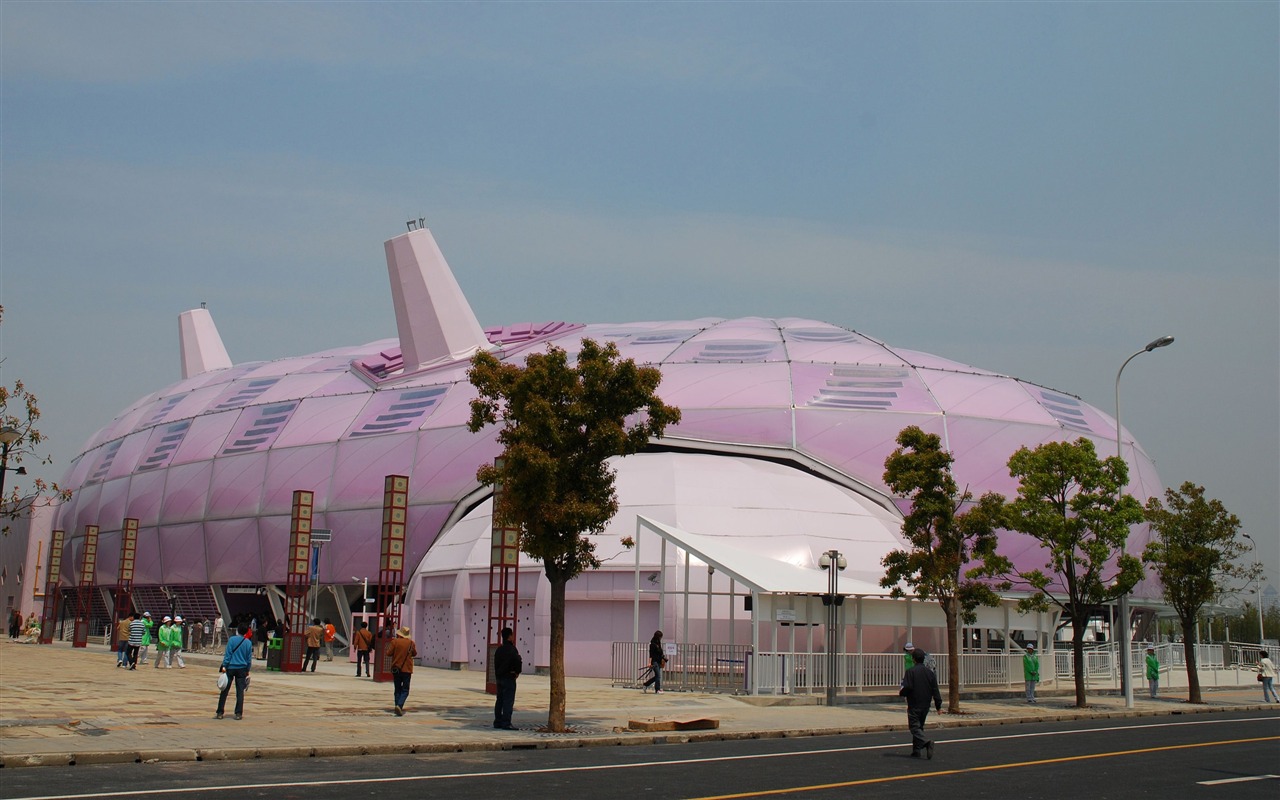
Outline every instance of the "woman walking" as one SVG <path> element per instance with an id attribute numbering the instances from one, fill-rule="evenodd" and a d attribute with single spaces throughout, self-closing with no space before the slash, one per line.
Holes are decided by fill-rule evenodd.
<path id="1" fill-rule="evenodd" d="M 659 630 L 655 632 L 649 644 L 649 653 L 650 667 L 653 673 L 651 677 L 644 682 L 642 691 L 647 692 L 647 687 L 653 685 L 655 689 L 655 694 L 662 693 L 662 669 L 666 661 L 662 641 L 663 632 Z"/>
<path id="2" fill-rule="evenodd" d="M 1258 675 L 1263 687 L 1263 696 L 1264 702 L 1280 702 L 1280 697 L 1278 697 L 1274 688 L 1274 681 L 1277 675 L 1277 666 L 1269 657 L 1267 650 L 1259 651 Z"/>

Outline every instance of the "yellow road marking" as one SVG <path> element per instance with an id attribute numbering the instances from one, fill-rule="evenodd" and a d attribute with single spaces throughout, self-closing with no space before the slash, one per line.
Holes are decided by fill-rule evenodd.
<path id="1" fill-rule="evenodd" d="M 700 797 L 690 800 L 730 800 L 788 794 L 809 791 L 816 791 L 909 780 L 1061 763 L 1205 747 L 1280 740 L 1280 736 L 1264 737 L 1173 745 L 1036 760 L 903 775 L 882 777 L 770 790 Z"/>

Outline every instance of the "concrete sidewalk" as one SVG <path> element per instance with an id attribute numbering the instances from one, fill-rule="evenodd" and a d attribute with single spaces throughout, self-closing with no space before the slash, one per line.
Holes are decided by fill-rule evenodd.
<path id="1" fill-rule="evenodd" d="M 43 646 L 0 640 L 0 767 L 163 761 L 222 760 L 589 746 L 835 734 L 902 729 L 906 747 L 905 710 L 895 697 L 859 697 L 858 702 L 829 708 L 810 698 L 737 697 L 720 694 L 686 693 L 643 694 L 635 689 L 613 687 L 606 679 L 569 678 L 567 684 L 569 734 L 540 733 L 547 717 L 549 682 L 545 676 L 524 675 L 520 680 L 513 722 L 520 731 L 493 730 L 493 698 L 483 691 L 483 676 L 475 672 L 417 668 L 404 718 L 391 714 L 391 685 L 355 677 L 355 667 L 343 658 L 321 663 L 316 673 L 270 673 L 256 660 L 242 720 L 232 720 L 230 703 L 224 720 L 214 720 L 218 655 L 185 654 L 187 669 L 156 670 L 149 664 L 132 671 L 116 668 L 116 655 L 98 644 L 77 650 L 62 642 Z M 962 715 L 930 715 L 930 729 L 1030 721 L 1188 713 L 1234 709 L 1266 709 L 1280 714 L 1280 704 L 1265 705 L 1250 672 L 1248 686 L 1204 691 L 1205 705 L 1188 706 L 1185 687 L 1153 702 L 1143 693 L 1129 711 L 1118 696 L 1090 694 L 1090 708 L 1074 709 L 1074 695 L 1060 692 L 1029 706 L 1016 695 L 962 700 Z M 671 733 L 629 731 L 629 722 L 699 719 L 718 720 L 717 730 Z"/>

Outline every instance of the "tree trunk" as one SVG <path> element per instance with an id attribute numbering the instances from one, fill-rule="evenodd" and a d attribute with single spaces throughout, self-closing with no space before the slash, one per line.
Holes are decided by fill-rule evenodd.
<path id="1" fill-rule="evenodd" d="M 950 668 L 950 677 L 948 681 L 948 713 L 955 714 L 960 713 L 960 697 L 961 669 L 959 653 L 958 610 L 958 599 L 950 598 L 942 603 L 947 628 L 947 655 Z"/>
<path id="2" fill-rule="evenodd" d="M 565 732 L 566 691 L 564 661 L 565 599 L 567 581 L 561 578 L 553 578 L 548 576 L 551 590 L 550 597 L 550 682 L 549 713 L 547 726 L 548 732 L 559 733 Z"/>
<path id="3" fill-rule="evenodd" d="M 1183 633 L 1184 655 L 1187 670 L 1189 695 L 1188 702 L 1198 704 L 1203 703 L 1198 675 L 1198 667 L 1195 656 L 1194 627 L 1194 617 L 1181 619 Z"/>
<path id="4" fill-rule="evenodd" d="M 1072 650 L 1073 654 L 1073 666 L 1076 702 L 1076 708 L 1087 708 L 1087 699 L 1085 685 L 1085 672 L 1083 646 L 1085 629 L 1083 622 L 1076 624 L 1077 616 L 1073 616 Z"/>

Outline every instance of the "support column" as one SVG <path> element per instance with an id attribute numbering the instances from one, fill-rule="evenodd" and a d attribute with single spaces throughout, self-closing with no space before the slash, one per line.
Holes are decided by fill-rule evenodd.
<path id="1" fill-rule="evenodd" d="M 92 610 L 92 588 L 96 573 L 96 556 L 99 527 L 95 525 L 85 525 L 84 549 L 82 555 L 77 592 L 77 609 L 73 632 L 73 647 L 80 648 L 86 647 Z"/>
<path id="2" fill-rule="evenodd" d="M 40 634 L 38 640 L 40 644 L 48 644 L 52 643 L 53 626 L 58 614 L 58 602 L 61 592 L 61 565 L 65 534 L 64 530 L 55 530 L 51 532 L 50 548 L 46 576 L 46 585 L 41 618 Z"/>

